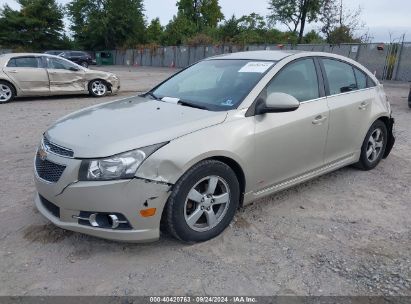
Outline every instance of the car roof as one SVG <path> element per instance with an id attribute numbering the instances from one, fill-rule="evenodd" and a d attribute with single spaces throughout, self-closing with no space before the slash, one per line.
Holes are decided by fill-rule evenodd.
<path id="1" fill-rule="evenodd" d="M 289 56 L 302 53 L 308 53 L 308 52 L 293 50 L 262 50 L 258 51 L 251 51 L 231 53 L 218 55 L 208 59 L 229 59 L 250 60 L 259 60 L 278 61 Z"/>
<path id="2" fill-rule="evenodd" d="M 336 54 L 332 53 L 322 52 L 317 52 L 294 50 L 261 50 L 257 51 L 250 51 L 231 53 L 223 54 L 210 57 L 204 60 L 225 59 L 252 60 L 271 61 L 280 61 L 285 58 L 290 57 L 295 58 L 299 58 L 307 56 L 313 56 L 333 58 L 338 59 L 352 63 L 353 62 L 350 58 Z"/>
<path id="3" fill-rule="evenodd" d="M 6 53 L 0 55 L 0 66 L 4 66 L 11 58 L 16 57 L 37 56 L 35 57 L 41 56 L 57 58 L 61 59 L 62 58 L 54 55 L 42 53 Z"/>

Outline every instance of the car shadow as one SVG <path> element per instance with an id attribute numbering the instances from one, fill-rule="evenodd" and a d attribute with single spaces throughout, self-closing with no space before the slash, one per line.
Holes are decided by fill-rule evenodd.
<path id="1" fill-rule="evenodd" d="M 51 100 L 76 99 L 89 99 L 93 98 L 94 100 L 94 97 L 84 94 L 74 94 L 72 95 L 61 95 L 45 96 L 25 97 L 17 97 L 11 102 L 14 103 L 18 102 L 37 101 L 47 101 Z M 112 95 L 108 95 L 104 97 L 109 97 Z"/>

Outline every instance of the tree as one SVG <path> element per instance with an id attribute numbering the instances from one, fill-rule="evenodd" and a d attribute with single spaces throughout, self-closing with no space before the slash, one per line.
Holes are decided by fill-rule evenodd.
<path id="1" fill-rule="evenodd" d="M 321 23 L 320 31 L 323 33 L 328 43 L 330 39 L 329 38 L 331 33 L 335 28 L 339 21 L 340 14 L 339 7 L 337 4 L 336 0 L 324 0 L 324 2 L 320 12 L 320 16 L 319 20 Z"/>
<path id="2" fill-rule="evenodd" d="M 353 35 L 348 27 L 344 26 L 339 26 L 334 29 L 334 30 L 330 32 L 330 34 L 328 38 L 328 42 L 332 44 L 351 43 L 356 42 L 360 42 L 359 40 L 354 38 Z"/>
<path id="3" fill-rule="evenodd" d="M 306 34 L 303 39 L 303 42 L 309 44 L 315 44 L 322 43 L 324 42 L 323 38 L 314 30 L 312 30 Z"/>
<path id="4" fill-rule="evenodd" d="M 111 49 L 121 47 L 133 47 L 146 41 L 145 32 L 145 18 L 143 13 L 144 9 L 142 0 L 74 0 L 67 5 L 68 15 L 72 23 L 71 29 L 78 44 L 84 48 L 92 50 L 97 49 Z"/>
<path id="5" fill-rule="evenodd" d="M 322 24 L 320 30 L 324 35 L 328 43 L 346 43 L 364 41 L 366 38 L 367 33 L 363 36 L 356 37 L 356 34 L 366 26 L 361 19 L 361 15 L 362 11 L 360 6 L 356 9 L 346 9 L 342 0 L 324 0 L 324 4 L 321 10 L 319 19 Z"/>
<path id="6" fill-rule="evenodd" d="M 55 0 L 17 0 L 21 7 L 21 10 L 13 10 L 7 4 L 0 10 L 0 44 L 6 47 L 16 48 L 22 50 L 33 50 L 37 51 L 49 49 L 56 49 L 63 48 L 68 41 L 63 34 L 64 27 L 63 20 L 63 8 L 57 4 Z"/>
<path id="7" fill-rule="evenodd" d="M 249 14 L 251 15 L 245 15 L 238 19 L 238 25 L 239 33 L 234 38 L 234 42 L 242 44 L 248 44 L 265 43 L 266 39 L 265 35 L 268 29 L 265 19 L 261 15 L 254 13 Z"/>
<path id="8" fill-rule="evenodd" d="M 195 23 L 180 12 L 167 24 L 165 31 L 165 35 L 164 42 L 167 45 L 179 45 L 183 43 L 187 38 L 191 37 L 197 33 L 197 29 Z"/>
<path id="9" fill-rule="evenodd" d="M 250 15 L 245 15 L 241 17 L 238 21 L 239 28 L 244 31 L 250 31 L 254 30 L 258 31 L 262 31 L 266 30 L 267 25 L 264 18 L 260 15 L 255 13 L 251 13 Z"/>
<path id="10" fill-rule="evenodd" d="M 309 22 L 316 21 L 318 17 L 322 3 L 322 0 L 269 0 L 269 9 L 271 10 L 271 14 L 269 16 L 270 21 L 275 24 L 275 23 L 279 22 L 287 26 L 289 30 L 296 33 L 299 26 L 298 43 L 301 43 L 304 33 L 305 25 L 307 21 Z"/>
<path id="11" fill-rule="evenodd" d="M 221 11 L 221 7 L 219 5 L 218 0 L 179 0 L 176 4 L 178 8 L 178 14 L 183 15 L 189 20 L 194 23 L 199 31 L 205 27 L 216 27 L 218 23 L 224 19 L 224 16 Z"/>
<path id="12" fill-rule="evenodd" d="M 147 32 L 146 33 L 147 37 L 147 41 L 150 43 L 154 43 L 159 44 L 163 42 L 164 29 L 160 22 L 160 19 L 158 18 L 154 19 L 153 19 L 150 24 L 147 28 Z"/>
<path id="13" fill-rule="evenodd" d="M 218 0 L 203 0 L 201 4 L 200 11 L 201 15 L 203 19 L 203 25 L 214 28 L 217 27 L 218 23 L 223 20 L 224 20 L 224 16 L 221 11 L 221 6 L 219 6 Z"/>
<path id="14" fill-rule="evenodd" d="M 219 33 L 220 39 L 224 42 L 231 42 L 234 37 L 240 33 L 239 25 L 239 21 L 240 20 L 236 19 L 235 15 L 232 15 L 232 17 L 224 22 L 219 28 Z"/>

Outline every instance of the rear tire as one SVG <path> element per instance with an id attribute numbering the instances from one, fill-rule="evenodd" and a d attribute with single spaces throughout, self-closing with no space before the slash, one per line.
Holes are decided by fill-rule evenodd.
<path id="1" fill-rule="evenodd" d="M 80 65 L 85 68 L 88 68 L 89 64 L 88 63 L 84 61 L 83 63 L 82 61 Z"/>
<path id="2" fill-rule="evenodd" d="M 219 161 L 211 160 L 207 160 L 199 163 L 187 171 L 174 186 L 172 194 L 170 196 L 165 209 L 165 215 L 167 229 L 173 236 L 182 241 L 190 243 L 207 241 L 217 236 L 230 224 L 239 205 L 240 193 L 239 183 L 235 174 L 229 166 Z"/>
<path id="3" fill-rule="evenodd" d="M 88 87 L 90 95 L 94 97 L 102 97 L 106 95 L 108 90 L 108 88 L 107 84 L 104 80 L 98 79 L 96 79 L 91 81 L 90 82 L 88 86 Z"/>
<path id="4" fill-rule="evenodd" d="M 0 81 L 0 104 L 7 103 L 13 100 L 16 94 L 14 87 L 9 83 L 5 81 Z"/>
<path id="5" fill-rule="evenodd" d="M 354 165 L 356 167 L 362 170 L 366 171 L 374 169 L 379 163 L 383 157 L 386 148 L 388 136 L 387 128 L 384 122 L 377 120 L 373 124 L 370 128 L 363 142 L 361 149 L 361 154 L 359 162 Z"/>

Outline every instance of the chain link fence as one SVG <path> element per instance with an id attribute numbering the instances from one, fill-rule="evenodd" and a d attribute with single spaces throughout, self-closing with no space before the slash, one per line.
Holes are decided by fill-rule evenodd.
<path id="1" fill-rule="evenodd" d="M 395 67 L 394 72 L 394 78 L 392 79 L 396 80 L 411 81 L 411 43 L 403 43 L 402 46 L 398 52 L 398 61 Z"/>

